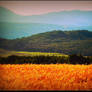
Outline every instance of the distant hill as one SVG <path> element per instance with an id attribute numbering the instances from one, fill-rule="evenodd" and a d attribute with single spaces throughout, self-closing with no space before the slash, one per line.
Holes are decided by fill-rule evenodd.
<path id="1" fill-rule="evenodd" d="M 26 16 L 22 16 L 14 13 L 8 9 L 1 7 L 0 8 L 0 36 L 1 38 L 10 39 L 14 39 L 18 38 L 25 37 L 35 34 L 39 33 L 48 32 L 52 30 L 65 30 L 63 31 L 68 30 L 66 31 L 73 30 L 87 30 L 92 31 L 92 11 L 83 11 L 77 10 L 69 11 L 53 12 L 45 14 L 38 15 Z"/>
<path id="2" fill-rule="evenodd" d="M 92 26 L 78 26 L 80 27 L 72 26 L 67 26 L 61 25 L 51 24 L 37 23 L 14 23 L 0 22 L 0 36 L 1 38 L 10 39 L 14 39 L 18 38 L 25 37 L 36 34 L 46 32 L 50 32 L 50 31 L 55 29 L 56 30 L 68 30 L 66 31 L 73 30 L 78 30 L 83 29 L 87 30 L 85 29 L 92 30 Z"/>
<path id="3" fill-rule="evenodd" d="M 80 54 L 85 55 L 92 56 L 92 32 L 85 30 L 80 30 L 70 31 L 66 31 L 54 30 L 54 31 L 42 33 L 35 35 L 31 36 L 18 39 L 12 40 L 2 39 L 1 37 L 0 42 L 0 48 L 2 48 L 8 50 L 24 51 L 37 52 L 55 52 L 67 54 L 78 54 L 82 53 Z"/>

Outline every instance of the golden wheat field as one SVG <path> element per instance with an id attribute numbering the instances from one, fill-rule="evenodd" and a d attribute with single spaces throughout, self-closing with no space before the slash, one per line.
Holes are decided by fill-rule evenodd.
<path id="1" fill-rule="evenodd" d="M 0 65 L 0 90 L 92 90 L 92 65 L 74 65 L 62 64 L 58 64 L 42 65 L 30 64 L 26 64 L 18 65 L 20 64 L 12 65 L 9 64 L 5 65 Z"/>

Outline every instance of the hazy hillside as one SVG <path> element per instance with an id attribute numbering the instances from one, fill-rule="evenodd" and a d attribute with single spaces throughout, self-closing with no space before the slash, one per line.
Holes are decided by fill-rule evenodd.
<path id="1" fill-rule="evenodd" d="M 78 26 L 80 27 L 72 26 L 68 26 L 60 25 L 50 24 L 46 24 L 42 23 L 44 24 L 38 23 L 11 23 L 1 22 L 0 25 L 0 37 L 3 38 L 10 39 L 14 39 L 24 37 L 26 37 L 34 34 L 46 32 L 50 32 L 50 31 L 55 29 L 56 30 L 78 30 L 76 29 L 80 30 L 78 29 L 84 29 L 82 28 L 90 30 L 92 29 L 92 26 Z"/>
<path id="2" fill-rule="evenodd" d="M 92 57 L 92 32 L 84 30 L 78 30 L 76 31 L 55 31 L 42 33 L 35 35 L 19 39 L 13 40 L 0 39 L 0 48 L 6 49 L 9 50 L 26 51 L 37 52 L 57 52 L 67 54 L 76 54 L 74 53 L 78 54 L 80 53 L 84 55 L 91 55 Z"/>
<path id="3" fill-rule="evenodd" d="M 22 16 L 18 15 L 14 13 L 8 9 L 1 7 L 0 8 L 0 22 L 14 22 L 14 23 L 20 20 L 21 20 Z"/>
<path id="4" fill-rule="evenodd" d="M 34 34 L 41 33 L 53 30 L 55 29 L 60 30 L 61 28 L 61 30 L 65 29 L 65 28 L 66 27 L 58 25 L 52 24 L 48 24 L 34 23 L 11 23 L 1 22 L 0 25 L 0 37 L 8 39 L 13 39 L 17 38 L 26 37 Z M 75 29 L 73 28 L 71 27 L 71 29 Z M 70 28 L 66 28 L 67 29 L 68 29 Z"/>
<path id="5" fill-rule="evenodd" d="M 70 11 L 54 12 L 53 12 L 46 14 L 39 15 L 25 16 L 18 15 L 7 9 L 2 7 L 0 7 L 0 37 L 2 38 L 9 39 L 13 39 L 18 38 L 25 37 L 35 34 L 39 33 L 48 32 L 51 30 L 65 30 L 63 31 L 68 30 L 66 31 L 73 30 L 87 30 L 92 31 L 92 21 L 91 23 L 92 19 L 91 17 L 92 15 L 92 11 L 82 11 L 76 10 Z"/>

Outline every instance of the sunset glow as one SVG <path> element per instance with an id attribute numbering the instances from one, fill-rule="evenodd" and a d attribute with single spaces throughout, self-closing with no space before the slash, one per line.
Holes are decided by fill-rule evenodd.
<path id="1" fill-rule="evenodd" d="M 37 15 L 53 12 L 65 11 L 76 10 L 89 10 L 87 11 L 92 10 L 92 1 L 0 1 L 0 6 L 7 8 L 17 14 L 23 15 L 24 16 L 33 15 Z"/>

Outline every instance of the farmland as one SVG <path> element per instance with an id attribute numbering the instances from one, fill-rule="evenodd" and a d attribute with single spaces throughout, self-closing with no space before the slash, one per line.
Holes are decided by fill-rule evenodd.
<path id="1" fill-rule="evenodd" d="M 3 90 L 92 90 L 92 64 L 88 65 L 82 65 L 62 64 L 43 64 L 45 65 L 39 64 L 12 64 L 14 65 L 8 64 L 2 64 L 4 65 L 0 65 L 0 89 Z"/>
<path id="2" fill-rule="evenodd" d="M 55 53 L 41 52 L 35 52 L 21 51 L 11 51 L 5 50 L 0 48 L 0 56 L 3 57 L 7 57 L 12 55 L 23 56 L 42 56 L 40 55 L 47 56 L 63 56 L 68 57 L 68 55 L 59 53 Z"/>

